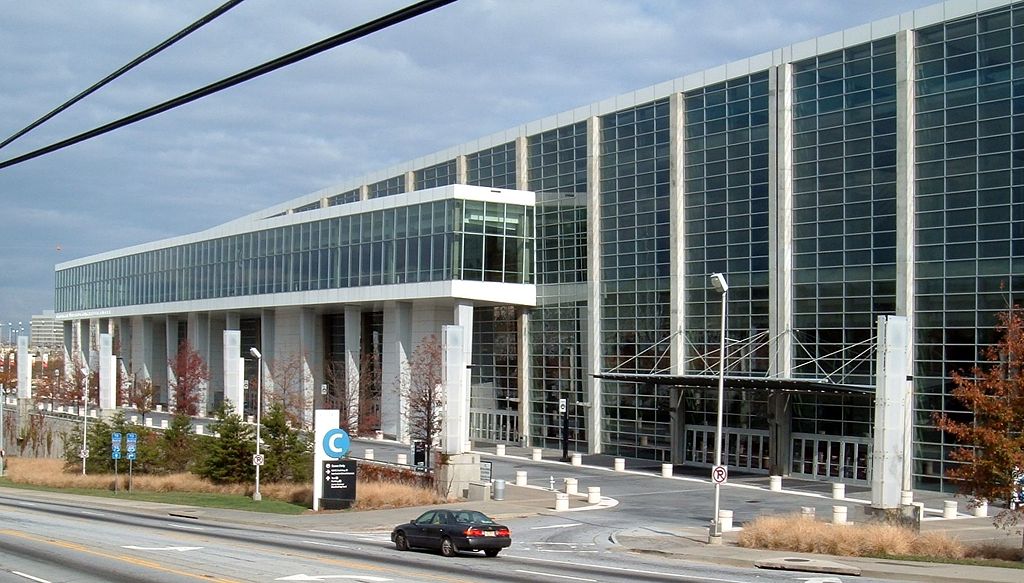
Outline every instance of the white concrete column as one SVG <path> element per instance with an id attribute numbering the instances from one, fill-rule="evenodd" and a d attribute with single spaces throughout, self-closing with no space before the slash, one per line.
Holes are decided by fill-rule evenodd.
<path id="1" fill-rule="evenodd" d="M 685 289 L 685 133 L 684 100 L 682 93 L 673 93 L 669 99 L 670 119 L 669 166 L 670 194 L 669 198 L 670 258 L 669 288 L 670 316 L 669 328 L 671 335 L 669 341 L 671 375 L 685 375 L 686 347 L 684 331 L 686 312 Z M 685 456 L 685 421 L 682 410 L 681 388 L 673 387 L 671 391 L 670 459 L 673 464 L 683 464 Z"/>
<path id="2" fill-rule="evenodd" d="M 32 360 L 28 350 L 28 346 L 29 336 L 17 336 L 17 395 L 18 399 L 31 399 L 32 395 L 31 385 L 32 377 Z"/>
<path id="3" fill-rule="evenodd" d="M 73 357 L 76 345 L 74 330 L 74 323 L 71 321 L 62 321 L 63 333 L 63 342 L 62 346 L 63 352 L 63 370 L 59 372 L 64 378 L 68 378 L 68 374 L 72 367 Z"/>
<path id="4" fill-rule="evenodd" d="M 361 428 L 357 425 L 362 421 L 359 417 L 360 405 L 360 380 L 362 317 L 362 313 L 358 308 L 346 307 L 344 312 L 345 360 L 346 389 L 349 396 L 349 420 L 355 420 L 354 429 L 365 430 L 373 428 Z"/>
<path id="5" fill-rule="evenodd" d="M 528 167 L 528 141 L 526 135 L 522 135 L 517 137 L 515 141 L 516 163 L 516 190 L 529 190 Z"/>
<path id="6" fill-rule="evenodd" d="M 593 373 L 601 370 L 600 352 L 601 340 L 601 299 L 600 278 L 592 277 L 587 280 L 587 310 L 584 321 L 585 346 L 583 362 L 586 369 L 583 376 L 590 405 L 588 412 L 588 454 L 600 454 L 602 450 L 600 435 L 602 403 L 601 394 L 601 381 L 593 377 Z M 596 117 L 587 118 L 587 217 L 588 273 L 597 274 L 601 273 L 600 176 L 600 118 Z"/>
<path id="7" fill-rule="evenodd" d="M 406 418 L 406 400 L 402 386 L 402 379 L 407 378 L 409 365 L 409 358 L 412 352 L 412 303 L 396 302 L 386 305 L 384 312 L 384 335 L 382 353 L 381 429 L 384 434 L 393 436 L 397 440 L 405 442 L 409 439 Z"/>
<path id="8" fill-rule="evenodd" d="M 244 366 L 244 360 L 241 355 L 241 341 L 240 330 L 226 330 L 222 333 L 223 353 L 224 400 L 230 404 L 234 411 L 241 415 L 244 402 L 243 388 Z"/>
<path id="9" fill-rule="evenodd" d="M 906 433 L 912 430 L 907 424 L 906 409 L 911 401 L 908 394 L 907 369 L 908 332 L 905 318 L 900 316 L 878 316 L 876 359 L 876 380 L 871 483 L 872 507 L 883 509 L 899 508 L 904 481 L 905 457 L 913 454 L 905 449 Z"/>
<path id="10" fill-rule="evenodd" d="M 769 128 L 775 128 L 769 135 L 769 168 L 775 168 L 776 172 L 769 172 L 769 256 L 774 262 L 769 272 L 770 299 L 769 337 L 776 339 L 777 346 L 771 351 L 774 357 L 769 363 L 771 376 L 790 377 L 794 339 L 792 335 L 792 290 L 793 280 L 792 257 L 792 238 L 793 234 L 792 213 L 793 198 L 792 185 L 792 139 L 793 115 L 792 66 L 787 64 L 769 69 L 769 98 L 774 106 L 769 108 Z M 786 444 L 777 444 L 776 449 L 790 447 Z"/>
<path id="11" fill-rule="evenodd" d="M 261 311 L 261 324 L 260 328 L 261 334 L 259 349 L 262 355 L 262 391 L 266 394 L 274 389 L 275 385 L 273 372 L 271 365 L 277 355 L 275 346 L 277 322 L 277 315 L 276 310 L 268 308 Z M 262 410 L 266 410 L 264 398 Z"/>
<path id="12" fill-rule="evenodd" d="M 313 428 L 314 405 L 319 393 L 319 387 L 323 379 L 323 343 L 316 340 L 323 336 L 319 324 L 319 319 L 313 310 L 306 308 L 299 311 L 299 330 L 301 374 L 303 401 L 303 425 L 308 428 Z"/>
<path id="13" fill-rule="evenodd" d="M 518 371 L 519 401 L 518 405 L 519 427 L 521 445 L 526 445 L 530 431 L 531 375 L 531 368 L 529 364 L 531 360 L 530 325 L 530 315 L 528 310 L 520 308 L 517 312 L 518 324 L 518 360 L 519 364 Z"/>
<path id="14" fill-rule="evenodd" d="M 189 343 L 206 365 L 212 376 L 212 371 L 216 370 L 211 362 L 210 321 L 209 314 L 204 312 L 193 312 L 188 314 L 187 325 Z M 211 381 L 209 379 L 198 386 L 197 412 L 201 415 L 205 415 L 210 398 Z"/>
<path id="15" fill-rule="evenodd" d="M 132 326 L 130 372 L 138 377 L 139 381 L 152 380 L 154 337 L 152 318 L 137 316 L 132 318 Z"/>
<path id="16" fill-rule="evenodd" d="M 168 315 L 165 319 L 165 338 L 166 360 L 164 364 L 166 372 L 166 386 L 165 391 L 167 408 L 168 412 L 174 409 L 174 395 L 172 387 L 176 381 L 176 376 L 171 365 L 177 357 L 179 344 L 180 339 L 178 335 L 178 318 L 172 315 Z"/>
<path id="17" fill-rule="evenodd" d="M 896 76 L 897 108 L 896 181 L 896 315 L 905 317 L 908 331 L 914 331 L 915 257 L 915 157 L 915 115 L 914 46 L 913 31 L 905 30 L 896 33 L 896 55 L 897 61 Z M 902 489 L 908 492 L 913 490 L 912 471 L 913 455 L 908 454 L 904 458 Z M 906 426 L 912 428 L 914 411 L 913 390 L 913 381 L 907 380 L 908 403 L 905 410 Z M 913 371 L 914 336 L 911 332 L 907 337 L 906 370 Z M 904 445 L 906 452 L 913 452 L 913 431 L 906 431 Z"/>
<path id="18" fill-rule="evenodd" d="M 415 176 L 414 172 L 410 170 L 404 173 L 404 192 L 411 192 L 415 190 Z"/>
<path id="19" fill-rule="evenodd" d="M 455 158 L 456 168 L 456 184 L 466 184 L 468 179 L 468 168 L 467 157 L 464 155 L 460 155 Z"/>
<path id="20" fill-rule="evenodd" d="M 99 410 L 104 411 L 109 411 L 116 408 L 115 382 L 116 372 L 116 358 L 113 354 L 113 339 L 110 333 L 101 333 L 99 337 Z"/>
<path id="21" fill-rule="evenodd" d="M 448 404 L 448 411 L 452 410 L 457 406 L 459 418 L 461 420 L 460 433 L 466 441 L 470 441 L 470 402 L 472 389 L 471 380 L 472 371 L 470 367 L 473 361 L 473 331 L 474 309 L 473 304 L 466 302 L 455 302 L 453 320 L 454 325 L 459 326 L 463 329 L 463 363 L 462 398 Z"/>
<path id="22" fill-rule="evenodd" d="M 442 326 L 443 378 L 446 397 L 450 403 L 469 399 L 463 383 L 465 367 L 463 344 L 465 332 L 460 326 L 446 326 Z M 457 455 L 465 452 L 465 444 L 469 436 L 462 432 L 461 408 L 449 405 L 448 410 L 443 421 L 442 451 L 449 455 Z"/>

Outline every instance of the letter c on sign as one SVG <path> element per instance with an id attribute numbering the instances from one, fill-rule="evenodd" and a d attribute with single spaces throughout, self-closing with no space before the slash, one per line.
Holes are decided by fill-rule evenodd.
<path id="1" fill-rule="evenodd" d="M 327 457 L 336 458 L 336 459 L 344 457 L 350 449 L 350 438 L 346 431 L 339 428 L 335 428 L 328 431 L 325 435 L 322 443 L 323 449 Z"/>

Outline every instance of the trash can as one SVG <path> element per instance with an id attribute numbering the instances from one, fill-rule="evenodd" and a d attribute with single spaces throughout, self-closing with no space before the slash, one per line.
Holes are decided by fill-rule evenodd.
<path id="1" fill-rule="evenodd" d="M 493 480 L 493 500 L 498 501 L 503 501 L 505 497 L 505 480 L 501 479 Z"/>

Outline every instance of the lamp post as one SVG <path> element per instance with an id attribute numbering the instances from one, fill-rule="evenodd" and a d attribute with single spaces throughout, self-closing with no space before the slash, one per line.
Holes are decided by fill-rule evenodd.
<path id="1" fill-rule="evenodd" d="M 721 316 L 719 366 L 715 455 L 715 467 L 713 471 L 714 493 L 714 513 L 709 532 L 709 543 L 721 543 L 722 530 L 719 518 L 721 481 L 714 474 L 722 467 L 723 417 L 724 387 L 725 351 L 727 300 L 728 285 L 725 276 L 721 273 L 716 272 L 711 275 L 710 280 L 715 290 L 721 294 Z"/>
<path id="2" fill-rule="evenodd" d="M 82 421 L 82 447 L 80 453 L 82 460 L 82 476 L 86 475 L 86 463 L 88 455 L 87 434 L 88 405 L 89 381 L 89 377 L 88 370 L 83 367 L 82 372 L 84 379 L 84 387 L 82 399 L 83 400 Z"/>
<path id="3" fill-rule="evenodd" d="M 6 388 L 4 384 L 0 382 L 0 477 L 4 476 L 5 451 L 4 432 L 4 410 L 6 398 Z"/>
<path id="4" fill-rule="evenodd" d="M 250 354 L 257 359 L 258 366 L 257 375 L 256 421 L 256 457 L 261 453 L 261 442 L 260 438 L 261 420 L 262 356 L 259 350 L 254 347 L 250 347 Z M 253 501 L 261 501 L 260 484 L 260 465 L 259 461 L 254 455 L 255 475 L 255 490 L 253 494 Z"/>

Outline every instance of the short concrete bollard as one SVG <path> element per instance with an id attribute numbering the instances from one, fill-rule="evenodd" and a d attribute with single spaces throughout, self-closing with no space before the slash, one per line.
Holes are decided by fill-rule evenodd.
<path id="1" fill-rule="evenodd" d="M 673 477 L 673 465 L 669 463 L 663 463 L 661 469 L 661 473 L 662 477 Z"/>
<path id="2" fill-rule="evenodd" d="M 815 507 L 801 507 L 801 516 L 808 518 L 815 518 Z"/>
<path id="3" fill-rule="evenodd" d="M 587 488 L 587 500 L 588 504 L 598 504 L 601 500 L 600 487 L 593 486 Z"/>
<path id="4" fill-rule="evenodd" d="M 157 404 L 155 407 L 155 411 L 158 412 L 163 412 L 163 405 Z"/>
<path id="5" fill-rule="evenodd" d="M 845 498 L 845 483 L 832 483 L 832 498 L 834 499 L 841 500 Z"/>
<path id="6" fill-rule="evenodd" d="M 197 425 L 195 428 L 195 434 L 198 435 L 204 435 L 205 430 L 205 426 L 201 425 Z"/>
<path id="7" fill-rule="evenodd" d="M 146 418 L 145 421 L 144 425 L 147 427 L 152 427 L 153 425 L 153 419 L 151 418 Z"/>
<path id="8" fill-rule="evenodd" d="M 981 501 L 978 506 L 973 509 L 973 517 L 988 517 L 988 506 L 987 502 Z"/>
<path id="9" fill-rule="evenodd" d="M 848 508 L 845 506 L 835 505 L 837 506 L 832 506 L 832 523 L 838 525 L 846 524 L 847 520 Z"/>
<path id="10" fill-rule="evenodd" d="M 901 490 L 900 505 L 903 506 L 909 506 L 913 504 L 913 490 Z"/>
<path id="11" fill-rule="evenodd" d="M 571 465 L 576 466 L 581 466 L 582 464 L 582 455 L 578 453 L 573 453 L 571 457 Z"/>
<path id="12" fill-rule="evenodd" d="M 575 478 L 564 478 L 564 483 L 565 493 L 570 495 L 574 495 L 578 494 L 578 480 Z"/>
<path id="13" fill-rule="evenodd" d="M 769 483 L 770 487 L 770 491 L 775 492 L 782 492 L 782 476 L 772 475 L 774 476 L 770 476 L 770 481 Z"/>
<path id="14" fill-rule="evenodd" d="M 493 481 L 493 500 L 498 501 L 503 501 L 505 498 L 505 480 L 499 479 Z"/>
<path id="15" fill-rule="evenodd" d="M 555 511 L 567 511 L 569 508 L 569 501 L 568 494 L 562 493 L 556 493 L 555 507 Z"/>
<path id="16" fill-rule="evenodd" d="M 255 423 L 255 417 L 251 415 L 248 415 L 246 419 L 247 419 L 247 423 L 251 424 Z"/>
<path id="17" fill-rule="evenodd" d="M 614 458 L 614 471 L 619 472 L 625 471 L 625 458 Z"/>
<path id="18" fill-rule="evenodd" d="M 534 448 L 532 451 L 532 460 L 535 461 L 541 461 L 542 459 L 542 454 L 543 450 L 540 448 Z"/>
<path id="19" fill-rule="evenodd" d="M 718 520 L 721 527 L 722 532 L 728 531 L 733 528 L 733 518 L 734 514 L 732 510 L 720 509 L 719 514 Z"/>
<path id="20" fill-rule="evenodd" d="M 168 427 L 168 420 L 166 419 L 161 419 L 160 423 L 160 427 L 163 429 L 167 429 Z"/>
<path id="21" fill-rule="evenodd" d="M 139 420 L 138 422 L 139 416 L 134 414 L 130 416 L 130 422 L 133 424 L 138 424 Z"/>
<path id="22" fill-rule="evenodd" d="M 516 486 L 527 486 L 527 471 L 521 470 L 516 471 L 516 483 L 515 481 Z"/>
<path id="23" fill-rule="evenodd" d="M 497 444 L 496 447 L 496 455 L 499 456 L 505 456 L 506 454 L 506 446 L 503 444 Z"/>
<path id="24" fill-rule="evenodd" d="M 952 519 L 957 517 L 957 509 L 958 505 L 957 501 L 953 500 L 948 500 L 943 502 L 943 519 Z"/>
<path id="25" fill-rule="evenodd" d="M 396 457 L 396 463 L 402 465 L 407 465 L 407 454 L 402 453 L 398 453 Z"/>
<path id="26" fill-rule="evenodd" d="M 364 456 L 363 454 L 364 459 L 371 460 L 375 459 L 374 458 L 374 451 L 371 447 L 371 449 L 366 449 L 364 452 Z"/>

